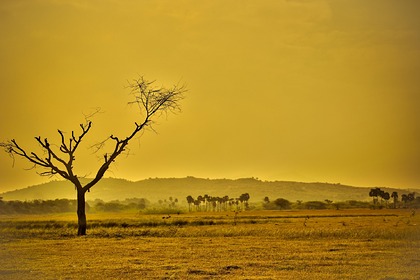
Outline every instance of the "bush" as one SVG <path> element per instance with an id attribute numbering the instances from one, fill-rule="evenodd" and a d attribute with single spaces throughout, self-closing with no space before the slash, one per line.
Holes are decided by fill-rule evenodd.
<path id="1" fill-rule="evenodd" d="M 304 208 L 307 209 L 317 209 L 317 210 L 321 209 L 325 209 L 327 208 L 327 204 L 323 202 L 319 201 L 309 201 L 304 203 Z"/>
<path id="2" fill-rule="evenodd" d="M 288 200 L 281 198 L 279 198 L 275 200 L 274 203 L 277 207 L 279 209 L 289 209 L 291 208 L 291 204 Z"/>
<path id="3" fill-rule="evenodd" d="M 291 203 L 287 200 L 282 198 L 278 198 L 272 202 L 267 202 L 263 204 L 264 209 L 269 210 L 282 210 L 291 209 Z"/>

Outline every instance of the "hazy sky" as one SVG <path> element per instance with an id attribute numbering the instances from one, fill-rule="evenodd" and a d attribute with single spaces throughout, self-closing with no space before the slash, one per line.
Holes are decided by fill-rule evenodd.
<path id="1" fill-rule="evenodd" d="M 75 163 L 79 176 L 94 174 L 101 161 L 88 147 L 112 134 L 123 137 L 133 128 L 137 115 L 136 108 L 127 105 L 130 99 L 127 81 L 143 75 L 161 85 L 186 84 L 189 90 L 183 104 L 183 113 L 161 118 L 155 128 L 131 143 L 130 155 L 120 157 L 106 176 L 137 180 L 152 177 L 185 177 L 224 178 L 257 177 L 263 180 L 283 180 L 331 182 L 361 186 L 385 186 L 407 188 L 420 188 L 420 16 L 420 1 L 414 0 L 240 0 L 201 1 L 193 0 L 141 1 L 99 0 L 95 1 L 55 0 L 1 0 L 0 5 L 0 120 L 0 141 L 15 139 L 23 146 L 37 149 L 33 136 L 49 137 L 50 142 L 59 143 L 57 128 L 70 133 L 84 123 L 84 116 L 100 106 L 102 113 L 95 116 L 92 130 L 81 147 Z M 25 169 L 32 166 L 17 158 L 14 168 L 8 154 L 1 152 L 0 157 L 0 191 L 19 188 L 50 180 Z"/>

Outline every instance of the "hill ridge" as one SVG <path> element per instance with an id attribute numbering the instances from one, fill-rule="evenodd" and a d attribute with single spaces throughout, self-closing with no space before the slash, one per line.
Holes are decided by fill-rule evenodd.
<path id="1" fill-rule="evenodd" d="M 282 181 L 262 181 L 256 178 L 220 179 L 206 179 L 190 176 L 182 178 L 152 178 L 135 181 L 118 178 L 104 178 L 86 194 L 86 200 L 100 199 L 105 201 L 118 200 L 123 200 L 127 198 L 145 198 L 153 202 L 171 197 L 178 198 L 182 203 L 189 194 L 195 197 L 206 194 L 214 196 L 222 196 L 237 197 L 246 192 L 250 194 L 251 202 L 262 201 L 266 196 L 272 199 L 281 197 L 293 201 L 300 200 L 305 201 L 318 200 L 323 201 L 327 199 L 334 201 L 356 200 L 365 201 L 370 200 L 369 193 L 370 188 L 345 185 L 336 183 Z M 5 200 L 29 200 L 43 199 L 43 200 L 64 198 L 75 199 L 76 193 L 72 184 L 68 181 L 54 180 L 49 182 L 12 191 L 5 192 L 0 195 Z M 380 187 L 384 190 L 389 192 L 408 193 L 408 190 Z M 81 182 L 87 182 L 89 178 L 82 178 Z"/>

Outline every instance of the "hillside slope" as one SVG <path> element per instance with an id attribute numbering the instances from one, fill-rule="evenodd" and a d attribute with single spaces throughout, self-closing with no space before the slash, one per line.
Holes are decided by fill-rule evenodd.
<path id="1" fill-rule="evenodd" d="M 283 198 L 293 201 L 300 200 L 305 201 L 318 200 L 323 201 L 327 199 L 334 201 L 359 200 L 363 201 L 370 200 L 369 193 L 370 188 L 355 187 L 337 184 L 321 183 L 309 183 L 282 181 L 262 181 L 252 178 L 232 180 L 228 179 L 205 179 L 190 177 L 184 178 L 148 179 L 135 182 L 122 179 L 104 178 L 86 195 L 87 200 L 101 199 L 106 201 L 117 200 L 123 200 L 127 198 L 145 198 L 153 202 L 171 197 L 178 198 L 180 202 L 185 202 L 187 195 L 195 196 L 207 194 L 213 196 L 227 196 L 235 198 L 246 192 L 250 194 L 250 202 L 262 201 L 267 195 L 270 199 Z M 0 194 L 4 200 L 31 200 L 40 199 L 44 200 L 62 198 L 75 199 L 76 193 L 72 184 L 66 181 L 52 181 L 50 182 Z M 381 188 L 389 192 L 396 191 L 401 194 L 409 192 L 398 189 Z"/>

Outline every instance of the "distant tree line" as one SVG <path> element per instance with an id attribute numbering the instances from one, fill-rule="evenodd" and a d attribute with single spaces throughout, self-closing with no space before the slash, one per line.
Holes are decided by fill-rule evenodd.
<path id="1" fill-rule="evenodd" d="M 420 208 L 420 197 L 416 197 L 414 192 L 399 195 L 395 190 L 391 194 L 377 187 L 369 190 L 369 195 L 374 200 L 371 202 L 351 200 L 340 202 L 334 202 L 328 199 L 321 201 L 303 201 L 299 200 L 292 202 L 284 198 L 277 198 L 271 201 L 269 197 L 263 198 L 262 208 L 267 210 L 310 209 L 336 209 L 363 208 Z M 122 212 L 127 211 L 136 212 L 140 211 L 144 213 L 179 213 L 183 211 L 178 199 L 170 196 L 168 199 L 160 200 L 156 204 L 151 204 L 147 199 L 141 198 L 132 198 L 121 201 L 117 200 L 106 202 L 99 199 L 86 203 L 86 210 L 90 212 Z M 68 199 L 43 200 L 23 201 L 5 201 L 0 196 L 0 214 L 38 214 L 55 213 L 74 212 L 77 208 L 77 201 Z M 231 198 L 227 195 L 220 197 L 219 196 L 201 195 L 194 199 L 191 195 L 186 197 L 189 211 L 215 212 L 218 211 L 233 211 L 246 210 L 250 209 L 249 201 L 250 197 L 249 193 L 245 193 L 236 198 Z M 259 206 L 252 205 L 254 208 Z"/>
<path id="2" fill-rule="evenodd" d="M 366 202 L 352 200 L 341 202 L 334 202 L 327 199 L 323 201 L 308 201 L 304 202 L 298 199 L 296 202 L 291 202 L 284 198 L 278 198 L 272 201 L 271 201 L 269 197 L 265 197 L 263 200 L 263 208 L 267 210 L 284 210 L 293 209 L 300 210 L 304 209 L 311 210 L 334 209 L 339 209 L 362 208 L 369 208 L 370 204 Z"/>
<path id="3" fill-rule="evenodd" d="M 105 202 L 99 199 L 97 199 L 93 202 L 91 207 L 91 211 L 100 212 L 116 212 L 133 211 L 137 211 L 145 209 L 150 203 L 147 199 L 143 198 L 129 198 L 131 199 L 126 199 L 123 201 L 116 200 L 107 202 Z"/>
<path id="4" fill-rule="evenodd" d="M 326 199 L 323 201 L 308 201 L 304 202 L 300 200 L 293 202 L 283 198 L 278 198 L 271 201 L 269 197 L 265 197 L 263 200 L 263 209 L 270 210 L 304 209 L 338 209 L 365 208 L 413 208 L 420 208 L 420 197 L 416 197 L 414 192 L 403 194 L 401 196 L 401 200 L 399 200 L 399 195 L 396 191 L 389 193 L 376 187 L 371 189 L 368 195 L 373 198 L 373 202 L 371 203 L 364 201 L 351 200 L 339 202 L 333 202 L 332 200 Z"/>
<path id="5" fill-rule="evenodd" d="M 401 201 L 399 201 L 399 197 L 398 192 L 394 191 L 390 196 L 389 192 L 382 190 L 378 187 L 370 189 L 369 195 L 373 200 L 373 208 L 394 208 L 404 207 L 402 208 L 411 207 L 418 207 L 420 204 L 420 199 L 418 196 L 417 200 L 414 192 L 406 194 L 401 194 Z M 392 197 L 392 203 L 389 202 Z"/>
<path id="6" fill-rule="evenodd" d="M 46 200 L 20 201 L 4 201 L 0 198 L 0 214 L 40 214 L 57 213 L 74 212 L 77 208 L 77 200 L 64 199 Z M 107 202 L 98 199 L 92 202 L 86 204 L 86 210 L 90 212 L 111 212 L 134 211 L 145 209 L 149 203 L 149 201 L 143 198 L 132 198 L 121 201 L 118 200 Z"/>
<path id="7" fill-rule="evenodd" d="M 207 194 L 203 195 L 199 195 L 195 200 L 190 194 L 186 199 L 189 206 L 189 210 L 190 212 L 194 210 L 197 211 L 218 211 L 241 210 L 247 210 L 249 207 L 249 202 L 250 196 L 248 193 L 244 193 L 237 198 L 230 198 L 226 195 L 222 197 L 215 196 L 211 196 Z"/>
<path id="8" fill-rule="evenodd" d="M 76 211 L 77 205 L 77 200 L 61 199 L 57 199 L 55 200 L 48 200 L 18 201 L 6 201 L 0 200 L 0 214 L 34 214 L 55 213 L 72 212 Z M 87 210 L 89 207 L 87 204 Z"/>
<path id="9" fill-rule="evenodd" d="M 167 199 L 161 200 L 163 199 L 158 200 L 159 205 L 164 207 L 168 207 L 170 209 L 176 209 L 178 206 L 178 202 L 179 202 L 178 198 L 173 198 L 175 197 L 170 196 L 167 201 Z"/>

